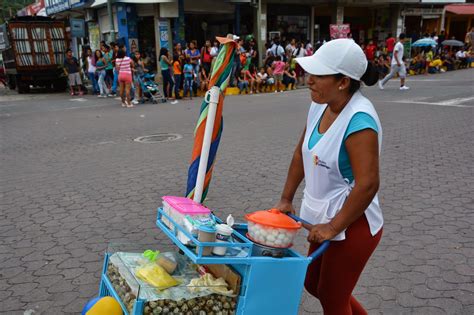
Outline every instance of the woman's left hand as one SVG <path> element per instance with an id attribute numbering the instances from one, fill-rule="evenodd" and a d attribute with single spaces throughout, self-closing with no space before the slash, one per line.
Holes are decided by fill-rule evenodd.
<path id="1" fill-rule="evenodd" d="M 308 241 L 314 243 L 321 243 L 326 240 L 330 240 L 335 237 L 339 233 L 328 223 L 324 224 L 318 224 L 314 225 L 309 234 L 307 238 Z"/>

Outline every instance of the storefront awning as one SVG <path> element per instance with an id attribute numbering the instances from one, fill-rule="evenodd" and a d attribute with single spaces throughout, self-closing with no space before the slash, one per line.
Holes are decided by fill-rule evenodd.
<path id="1" fill-rule="evenodd" d="M 446 12 L 455 13 L 453 14 L 462 15 L 474 15 L 474 4 L 466 4 L 462 5 L 449 5 L 445 6 L 445 8 Z"/>
<path id="2" fill-rule="evenodd" d="M 143 4 L 162 3 L 172 3 L 175 1 L 173 0 L 111 0 L 112 3 L 120 3 L 139 4 Z M 107 0 L 96 0 L 91 4 L 91 8 L 97 7 L 104 6 L 107 4 Z"/>

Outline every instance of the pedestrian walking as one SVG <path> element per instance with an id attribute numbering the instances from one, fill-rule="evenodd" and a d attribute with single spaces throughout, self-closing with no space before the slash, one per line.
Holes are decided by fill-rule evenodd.
<path id="1" fill-rule="evenodd" d="M 133 81 L 132 79 L 132 75 L 133 61 L 128 57 L 123 49 L 120 49 L 117 54 L 117 57 L 115 61 L 115 70 L 117 71 L 118 75 L 119 92 L 121 99 L 122 107 L 126 107 L 130 108 L 135 106 L 131 102 L 131 98 L 130 94 L 131 86 Z"/>
<path id="2" fill-rule="evenodd" d="M 82 96 L 83 95 L 82 88 L 82 82 L 80 74 L 80 68 L 79 63 L 76 57 L 74 57 L 71 49 L 66 49 L 66 57 L 64 61 L 64 68 L 67 75 L 70 89 L 71 96 L 75 96 L 75 88 L 77 89 L 77 93 Z"/>
<path id="3" fill-rule="evenodd" d="M 362 49 L 351 39 L 337 39 L 326 43 L 312 56 L 296 59 L 309 75 L 308 84 L 312 101 L 306 123 L 306 127 L 294 152 L 281 198 L 275 207 L 283 212 L 295 212 L 292 202 L 297 188 L 304 179 L 306 185 L 300 213 L 302 218 L 313 225 L 308 235 L 309 253 L 313 253 L 325 240 L 331 240 L 331 244 L 326 252 L 307 268 L 305 287 L 309 293 L 319 299 L 325 314 L 347 315 L 352 314 L 368 314 L 352 294 L 365 265 L 381 239 L 383 219 L 377 196 L 379 184 L 379 157 L 382 140 L 382 130 L 380 122 L 372 103 L 359 92 L 362 80 L 367 86 L 377 83 L 377 72 L 367 60 Z"/>
<path id="4" fill-rule="evenodd" d="M 410 88 L 405 85 L 406 75 L 406 68 L 403 60 L 404 50 L 404 46 L 403 44 L 405 40 L 406 35 L 402 32 L 399 36 L 399 40 L 395 46 L 393 51 L 393 55 L 391 63 L 391 68 L 390 72 L 383 80 L 379 81 L 379 87 L 382 91 L 386 83 L 398 73 L 400 80 L 400 90 L 407 90 Z"/>

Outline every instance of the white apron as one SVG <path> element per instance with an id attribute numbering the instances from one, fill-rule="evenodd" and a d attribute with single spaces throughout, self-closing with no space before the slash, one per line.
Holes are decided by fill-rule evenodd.
<path id="1" fill-rule="evenodd" d="M 313 102 L 308 115 L 306 132 L 302 150 L 306 186 L 300 212 L 300 217 L 313 224 L 322 224 L 330 222 L 340 210 L 355 183 L 350 184 L 342 176 L 339 169 L 339 153 L 347 127 L 354 114 L 361 112 L 367 113 L 376 121 L 378 128 L 379 155 L 381 150 L 382 136 L 382 128 L 377 114 L 371 102 L 360 93 L 356 92 L 351 99 L 316 145 L 309 151 L 308 144 L 312 133 L 327 106 L 319 104 Z M 377 194 L 365 211 L 372 236 L 376 234 L 384 224 Z M 333 240 L 345 240 L 345 230 L 336 236 Z"/>

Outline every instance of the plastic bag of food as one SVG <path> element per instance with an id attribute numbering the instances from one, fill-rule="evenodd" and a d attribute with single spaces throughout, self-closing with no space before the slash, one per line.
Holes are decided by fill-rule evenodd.
<path id="1" fill-rule="evenodd" d="M 136 277 L 143 281 L 144 281 L 157 288 L 160 290 L 164 290 L 177 285 L 181 283 L 168 274 L 164 268 L 159 265 L 155 263 L 149 263 L 142 266 L 136 267 L 135 273 Z"/>

